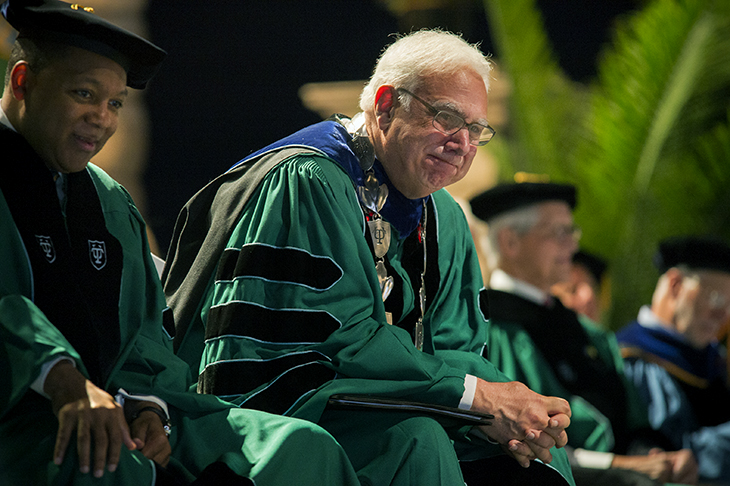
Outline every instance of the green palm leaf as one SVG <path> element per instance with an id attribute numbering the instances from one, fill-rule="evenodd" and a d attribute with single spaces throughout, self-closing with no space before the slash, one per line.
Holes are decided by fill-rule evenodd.
<path id="1" fill-rule="evenodd" d="M 496 63 L 509 77 L 512 88 L 509 100 L 511 121 L 504 135 L 510 148 L 509 160 L 500 160 L 505 173 L 509 174 L 522 170 L 532 171 L 536 168 L 544 172 L 551 173 L 555 170 L 565 170 L 563 166 L 565 162 L 558 154 L 563 154 L 569 149 L 578 133 L 568 127 L 575 127 L 575 120 L 580 118 L 584 109 L 579 99 L 588 91 L 584 87 L 569 80 L 559 67 L 543 27 L 541 15 L 534 5 L 535 0 L 498 0 L 484 2 L 488 15 L 498 57 Z"/>

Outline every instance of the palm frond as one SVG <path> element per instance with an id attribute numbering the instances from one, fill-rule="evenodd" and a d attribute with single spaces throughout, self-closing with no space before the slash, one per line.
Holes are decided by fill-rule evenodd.
<path id="1" fill-rule="evenodd" d="M 552 173 L 556 170 L 566 171 L 565 162 L 561 156 L 571 144 L 571 137 L 576 135 L 574 130 L 569 130 L 584 108 L 576 99 L 581 94 L 581 87 L 568 79 L 560 69 L 543 26 L 542 18 L 533 0 L 490 0 L 484 2 L 498 56 L 497 62 L 507 74 L 513 87 L 509 101 L 510 109 L 510 125 L 507 131 L 513 142 L 511 146 L 511 167 L 504 172 L 512 173 L 518 170 Z"/>
<path id="2" fill-rule="evenodd" d="M 593 93 L 592 111 L 586 120 L 592 139 L 578 149 L 574 156 L 585 160 L 581 179 L 591 188 L 603 187 L 583 200 L 582 215 L 593 215 L 586 221 L 588 240 L 604 246 L 614 262 L 614 315 L 612 325 L 617 326 L 634 314 L 642 299 L 647 302 L 656 277 L 647 262 L 659 240 L 672 234 L 706 233 L 713 229 L 706 216 L 717 201 L 716 183 L 730 175 L 730 163 L 718 159 L 724 155 L 714 137 L 719 137 L 727 125 L 730 79 L 730 33 L 726 8 L 715 9 L 711 3 L 698 0 L 653 2 L 617 29 L 613 47 L 604 57 Z M 703 154 L 698 144 L 706 147 Z"/>

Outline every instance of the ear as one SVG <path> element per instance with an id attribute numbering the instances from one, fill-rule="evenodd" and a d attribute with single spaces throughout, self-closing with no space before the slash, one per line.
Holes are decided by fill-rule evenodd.
<path id="1" fill-rule="evenodd" d="M 682 272 L 676 268 L 671 268 L 666 272 L 666 276 L 668 281 L 668 290 L 673 299 L 677 299 L 678 295 L 679 295 L 682 288 L 684 277 Z"/>
<path id="2" fill-rule="evenodd" d="M 379 128 L 382 130 L 386 129 L 393 120 L 393 110 L 397 102 L 398 97 L 395 88 L 389 85 L 382 85 L 376 92 L 374 109 Z"/>
<path id="3" fill-rule="evenodd" d="M 515 257 L 519 250 L 520 242 L 520 237 L 516 231 L 509 227 L 503 227 L 498 234 L 498 240 L 501 254 L 511 259 Z"/>
<path id="4" fill-rule="evenodd" d="M 12 94 L 16 100 L 23 100 L 27 94 L 28 80 L 30 70 L 26 61 L 18 61 L 12 69 L 10 75 L 10 89 Z"/>

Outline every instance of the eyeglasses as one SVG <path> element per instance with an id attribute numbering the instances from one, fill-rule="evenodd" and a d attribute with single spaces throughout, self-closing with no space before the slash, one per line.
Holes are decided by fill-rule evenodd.
<path id="1" fill-rule="evenodd" d="M 556 241 L 563 242 L 569 239 L 571 239 L 577 243 L 580 239 L 582 235 L 582 230 L 576 225 L 554 225 L 556 226 L 549 227 L 547 231 L 548 236 Z"/>
<path id="2" fill-rule="evenodd" d="M 495 133 L 494 129 L 488 125 L 483 125 L 479 123 L 468 123 L 460 116 L 454 113 L 439 110 L 411 92 L 403 88 L 396 88 L 397 93 L 406 93 L 421 103 L 430 112 L 433 117 L 432 124 L 437 130 L 447 135 L 453 135 L 462 129 L 466 127 L 469 137 L 469 141 L 471 145 L 480 146 L 486 145 L 493 137 Z"/>
<path id="3" fill-rule="evenodd" d="M 714 289 L 702 287 L 700 294 L 700 298 L 708 305 L 711 310 L 716 311 L 721 310 L 726 314 L 730 314 L 730 299 L 726 294 Z"/>
<path id="4" fill-rule="evenodd" d="M 707 301 L 710 307 L 715 310 L 719 310 L 722 309 L 726 313 L 730 313 L 730 299 L 725 295 L 716 290 L 712 290 L 709 295 Z"/>

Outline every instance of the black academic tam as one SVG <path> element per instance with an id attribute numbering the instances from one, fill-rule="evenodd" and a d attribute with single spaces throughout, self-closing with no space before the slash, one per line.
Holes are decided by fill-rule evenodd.
<path id="1" fill-rule="evenodd" d="M 522 182 L 524 183 L 503 183 L 495 186 L 472 199 L 470 203 L 473 214 L 477 217 L 487 222 L 494 217 L 509 211 L 534 204 L 555 200 L 564 202 L 574 209 L 577 201 L 576 194 L 576 188 L 572 185 L 567 184 Z"/>
<path id="2" fill-rule="evenodd" d="M 92 7 L 68 3 L 57 0 L 6 0 L 0 7 L 2 14 L 11 26 L 19 32 L 18 38 L 23 37 L 48 41 L 80 48 L 108 57 L 121 65 L 127 73 L 127 86 L 142 90 L 155 73 L 165 56 L 166 52 L 140 36 L 119 27 L 95 15 Z"/>

